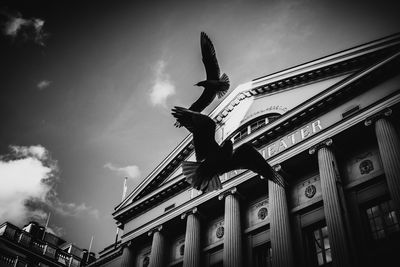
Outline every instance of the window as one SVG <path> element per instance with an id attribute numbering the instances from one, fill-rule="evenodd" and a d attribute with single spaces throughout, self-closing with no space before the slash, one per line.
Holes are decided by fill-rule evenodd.
<path id="1" fill-rule="evenodd" d="M 272 265 L 272 256 L 271 258 L 272 252 L 271 254 L 272 250 L 270 243 L 266 243 L 258 246 L 254 248 L 253 255 L 254 263 L 254 267 L 271 267 Z"/>
<path id="2" fill-rule="evenodd" d="M 307 266 L 331 266 L 332 258 L 331 254 L 331 250 L 328 232 L 328 229 L 325 222 L 323 221 L 306 228 L 306 249 L 308 253 L 308 262 Z"/>
<path id="3" fill-rule="evenodd" d="M 268 114 L 261 117 L 259 117 L 241 126 L 241 128 L 232 136 L 234 137 L 230 137 L 233 143 L 237 142 L 242 139 L 254 132 L 262 128 L 268 124 L 274 121 L 280 117 L 280 114 L 274 113 L 270 114 Z"/>
<path id="4" fill-rule="evenodd" d="M 241 139 L 248 135 L 248 131 L 246 126 L 245 128 L 241 129 L 233 138 L 233 142 L 236 142 Z"/>
<path id="5" fill-rule="evenodd" d="M 318 266 L 324 266 L 328 263 L 332 261 L 330 244 L 328 234 L 327 226 L 324 226 L 313 231 L 314 243 L 315 247 L 315 251 L 317 258 L 318 262 Z"/>
<path id="6" fill-rule="evenodd" d="M 369 207 L 366 210 L 367 217 L 369 222 L 370 232 L 373 240 L 380 240 L 386 238 L 390 236 L 394 233 L 399 232 L 400 228 L 398 218 L 399 220 L 399 213 L 394 210 L 393 201 L 385 201 L 380 203 L 379 203 Z"/>
<path id="7" fill-rule="evenodd" d="M 264 118 L 266 119 L 262 119 L 255 122 L 251 124 L 250 125 L 250 131 L 253 132 L 259 128 L 263 127 L 265 124 L 266 126 L 266 124 L 268 120 L 268 118 Z"/>

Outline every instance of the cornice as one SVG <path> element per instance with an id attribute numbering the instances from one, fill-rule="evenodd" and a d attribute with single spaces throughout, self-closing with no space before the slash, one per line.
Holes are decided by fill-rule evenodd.
<path id="1" fill-rule="evenodd" d="M 264 146 L 277 138 L 308 121 L 313 117 L 325 113 L 335 106 L 343 101 L 347 98 L 354 95 L 364 89 L 372 82 L 374 73 L 379 74 L 383 72 L 382 67 L 391 68 L 390 63 L 394 62 L 398 64 L 399 52 L 365 69 L 352 75 L 335 85 L 329 88 L 322 93 L 312 98 L 295 108 L 289 111 L 280 118 L 268 125 L 261 131 L 245 138 L 235 145 L 235 147 L 245 142 L 251 142 L 255 147 L 259 148 Z M 114 218 L 118 221 L 124 221 L 147 209 L 156 204 L 161 202 L 167 198 L 178 193 L 189 186 L 183 178 L 176 181 L 178 183 L 173 185 L 175 179 L 142 199 L 139 199 L 124 208 L 113 213 Z M 174 189 L 172 191 L 171 184 Z"/>
<path id="2" fill-rule="evenodd" d="M 308 149 L 329 138 L 331 138 L 337 134 L 362 122 L 370 116 L 387 108 L 400 103 L 400 94 L 399 92 L 388 98 L 373 104 L 360 111 L 357 115 L 341 120 L 330 127 L 308 139 L 304 142 L 294 146 L 286 150 L 282 153 L 268 159 L 268 163 L 272 166 L 281 163 L 299 153 Z M 214 191 L 191 200 L 178 207 L 171 213 L 165 214 L 152 220 L 138 228 L 124 234 L 122 237 L 124 243 L 146 233 L 156 226 L 164 223 L 184 213 L 193 208 L 197 207 L 213 198 L 217 197 L 221 194 L 220 191 Z M 250 171 L 246 171 L 229 180 L 222 185 L 224 190 L 235 187 L 257 175 Z"/>
<path id="3" fill-rule="evenodd" d="M 254 80 L 252 85 L 239 86 L 212 111 L 210 115 L 217 123 L 223 123 L 223 119 L 244 99 L 258 95 L 267 94 L 310 83 L 319 81 L 333 76 L 350 72 L 361 68 L 380 60 L 396 49 L 399 50 L 400 38 L 399 34 L 373 42 L 304 64 L 264 77 Z M 135 202 L 152 192 L 180 166 L 181 161 L 189 156 L 194 151 L 194 147 L 192 143 L 192 135 L 190 134 L 150 173 L 144 181 L 137 186 L 135 190 L 126 197 L 125 200 L 115 207 L 116 212 L 131 199 Z M 339 97 L 341 89 L 348 84 L 339 84 L 337 94 L 320 102 L 315 105 L 311 102 L 309 109 L 291 118 L 291 121 L 285 121 L 282 125 L 280 119 L 271 124 L 271 129 L 268 129 L 267 134 L 263 134 L 251 142 L 257 146 L 265 142 L 265 138 L 269 139 L 273 136 L 273 132 L 280 132 L 291 126 L 296 120 L 300 121 L 304 117 L 316 112 L 320 107 L 324 108 L 329 105 L 332 99 Z M 351 75 L 352 79 L 344 79 L 349 83 L 353 82 L 358 76 Z M 283 117 L 299 110 L 295 108 L 287 113 Z"/>

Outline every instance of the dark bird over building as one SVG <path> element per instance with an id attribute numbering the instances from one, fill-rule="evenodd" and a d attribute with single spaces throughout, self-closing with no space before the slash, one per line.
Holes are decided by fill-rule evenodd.
<path id="1" fill-rule="evenodd" d="M 206 80 L 198 82 L 195 86 L 200 86 L 204 87 L 203 93 L 200 96 L 189 108 L 189 110 L 200 112 L 204 110 L 215 98 L 218 94 L 219 99 L 220 98 L 225 95 L 229 88 L 230 84 L 228 76 L 225 73 L 220 76 L 220 70 L 215 51 L 214 47 L 211 41 L 205 32 L 201 32 L 200 45 L 201 43 L 202 60 L 205 67 L 206 75 Z M 175 126 L 177 127 L 181 127 L 180 123 L 176 121 Z"/>
<path id="2" fill-rule="evenodd" d="M 230 171 L 240 169 L 248 169 L 282 186 L 287 185 L 281 176 L 277 174 L 256 149 L 248 143 L 243 144 L 233 151 L 233 145 L 231 140 L 225 140 L 220 147 L 215 140 L 215 134 L 216 124 L 210 117 L 188 109 L 180 107 L 173 107 L 172 114 L 182 126 L 186 127 L 193 135 L 193 139 L 196 157 L 197 162 L 184 161 L 182 164 L 183 173 L 188 181 L 195 189 L 207 192 L 223 188 L 219 176 Z"/>

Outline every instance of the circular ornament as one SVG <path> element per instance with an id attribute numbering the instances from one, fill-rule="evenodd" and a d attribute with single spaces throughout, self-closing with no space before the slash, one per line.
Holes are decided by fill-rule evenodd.
<path id="1" fill-rule="evenodd" d="M 224 236 L 224 228 L 225 227 L 221 226 L 219 228 L 218 226 L 216 233 L 216 237 L 220 239 L 221 238 Z"/>
<path id="2" fill-rule="evenodd" d="M 305 192 L 305 196 L 308 198 L 312 198 L 316 193 L 316 187 L 314 185 L 310 185 L 306 187 Z"/>
<path id="3" fill-rule="evenodd" d="M 147 255 L 143 260 L 143 267 L 147 267 L 149 264 L 149 258 Z"/>
<path id="4" fill-rule="evenodd" d="M 362 161 L 359 166 L 360 172 L 362 174 L 366 174 L 370 173 L 374 169 L 372 161 L 367 159 L 367 160 Z"/>
<path id="5" fill-rule="evenodd" d="M 268 215 L 268 209 L 264 207 L 262 207 L 258 212 L 257 216 L 258 216 L 259 219 L 264 220 Z"/>

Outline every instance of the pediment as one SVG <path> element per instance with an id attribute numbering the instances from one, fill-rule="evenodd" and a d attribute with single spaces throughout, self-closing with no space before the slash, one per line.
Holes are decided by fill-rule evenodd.
<path id="1" fill-rule="evenodd" d="M 221 135 L 217 137 L 221 141 L 231 135 L 241 126 L 259 117 L 269 114 L 277 114 L 282 115 L 311 98 L 319 94 L 350 76 L 353 72 L 342 75 L 333 77 L 316 82 L 268 94 L 262 94 L 249 97 L 244 99 L 230 111 L 221 123 L 223 126 L 219 130 Z"/>
<path id="2" fill-rule="evenodd" d="M 393 54 L 399 50 L 400 35 L 371 43 L 301 65 L 240 85 L 231 92 L 209 115 L 217 122 L 216 140 L 220 142 L 234 133 L 236 129 L 257 117 L 272 112 L 284 115 L 290 111 L 296 110 L 305 103 L 310 103 L 312 98 L 320 98 L 329 93 L 331 89 L 349 80 L 355 81 L 351 78 L 357 73 L 372 66 Z M 148 176 L 145 180 L 134 189 L 115 209 L 115 213 L 119 213 L 131 204 L 156 191 L 160 192 L 180 176 L 180 162 L 193 156 L 193 148 L 191 135 L 188 135 Z"/>

